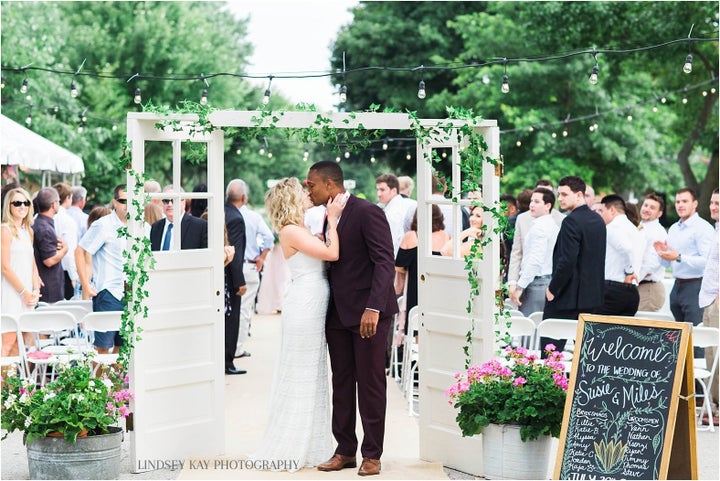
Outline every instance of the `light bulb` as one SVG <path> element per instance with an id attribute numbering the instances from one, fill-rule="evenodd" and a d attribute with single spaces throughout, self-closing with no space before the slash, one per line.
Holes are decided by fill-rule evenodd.
<path id="1" fill-rule="evenodd" d="M 32 118 L 31 114 L 28 114 L 25 120 L 26 125 L 29 126 L 32 124 Z"/>
<path id="2" fill-rule="evenodd" d="M 339 99 L 341 103 L 345 103 L 347 100 L 347 87 L 344 85 L 343 85 L 340 90 L 340 95 Z"/>
<path id="3" fill-rule="evenodd" d="M 263 105 L 267 105 L 269 102 L 271 93 L 269 87 L 265 92 L 263 97 L 262 102 Z"/>
<path id="4" fill-rule="evenodd" d="M 422 79 L 419 83 L 418 91 L 416 96 L 420 99 L 424 99 L 426 96 L 425 84 L 423 80 Z"/>
<path id="5" fill-rule="evenodd" d="M 516 147 L 521 147 L 522 143 L 520 140 L 517 140 L 516 143 Z"/>
<path id="6" fill-rule="evenodd" d="M 710 89 L 710 92 L 713 94 L 715 94 L 716 90 L 714 87 Z"/>
<path id="7" fill-rule="evenodd" d="M 589 80 L 590 84 L 595 85 L 598 83 L 598 65 L 597 63 L 592 67 L 592 72 L 589 78 Z"/>
<path id="8" fill-rule="evenodd" d="M 268 152 L 267 156 L 268 158 L 272 158 L 273 156 L 272 152 Z"/>
<path id="9" fill-rule="evenodd" d="M 595 130 L 594 125 L 590 125 L 589 127 L 589 131 L 593 132 Z"/>
<path id="10" fill-rule="evenodd" d="M 662 102 L 663 104 L 667 102 L 667 101 L 666 97 L 663 97 L 659 100 L 661 100 L 661 104 Z"/>
<path id="11" fill-rule="evenodd" d="M 383 142 L 382 147 L 383 150 L 387 150 L 388 149 L 388 145 L 387 142 Z"/>
<path id="12" fill-rule="evenodd" d="M 56 104 L 53 108 L 53 113 L 56 114 L 58 113 L 59 109 L 59 108 Z"/>
<path id="13" fill-rule="evenodd" d="M 629 122 L 633 120 L 633 118 L 631 114 L 628 114 L 627 117 L 627 119 Z"/>
<path id="14" fill-rule="evenodd" d="M 343 155 L 344 155 L 344 158 L 348 159 L 350 156 L 350 152 L 346 150 Z"/>
<path id="15" fill-rule="evenodd" d="M 72 81 L 71 84 L 70 89 L 70 93 L 72 98 L 76 98 L 78 95 L 78 90 L 76 85 L 74 81 Z"/>
<path id="16" fill-rule="evenodd" d="M 87 116 L 84 114 L 81 115 L 81 120 L 83 123 L 87 122 Z"/>
<path id="17" fill-rule="evenodd" d="M 446 158 L 447 156 L 447 152 L 443 151 L 441 155 L 443 157 L 441 158 Z"/>
<path id="18" fill-rule="evenodd" d="M 653 106 L 654 107 L 652 109 L 655 114 L 656 112 L 657 114 L 658 110 L 657 106 Z"/>
<path id="19" fill-rule="evenodd" d="M 599 127 L 600 126 L 596 123 L 594 123 L 594 130 L 597 131 Z"/>
<path id="20" fill-rule="evenodd" d="M 203 89 L 201 95 L 200 104 L 204 106 L 207 105 L 208 100 L 207 97 L 207 93 L 208 95 L 207 89 Z"/>
<path id="21" fill-rule="evenodd" d="M 688 101 L 686 97 L 683 97 L 682 99 L 682 103 L 685 104 L 687 104 L 687 100 Z"/>
<path id="22" fill-rule="evenodd" d="M 376 159 L 374 155 L 372 155 L 370 159 L 371 164 L 372 163 L 375 163 L 376 161 Z"/>
<path id="23" fill-rule="evenodd" d="M 82 122 L 78 124 L 78 133 L 83 133 L 84 129 L 84 125 Z"/>
<path id="24" fill-rule="evenodd" d="M 535 130 L 533 126 L 530 126 L 528 129 L 529 132 L 533 132 Z"/>
<path id="25" fill-rule="evenodd" d="M 141 89 L 138 87 L 136 87 L 134 94 L 134 98 L 133 100 L 135 104 L 140 104 L 142 101 L 141 93 Z"/>
<path id="26" fill-rule="evenodd" d="M 236 151 L 236 155 L 240 155 L 242 152 L 243 151 L 239 148 L 237 148 Z"/>
<path id="27" fill-rule="evenodd" d="M 118 128 L 116 124 L 113 124 L 112 129 L 113 131 L 117 131 L 117 127 Z"/>
<path id="28" fill-rule="evenodd" d="M 683 68 L 683 72 L 689 75 L 692 71 L 692 63 L 693 59 L 691 54 L 688 54 L 685 61 Z"/>
<path id="29" fill-rule="evenodd" d="M 702 94 L 704 97 L 708 95 L 708 92 L 707 91 L 703 91 Z"/>
<path id="30" fill-rule="evenodd" d="M 551 136 L 553 137 L 551 138 L 556 138 L 557 136 L 556 132 L 552 132 Z"/>
<path id="31" fill-rule="evenodd" d="M 411 160 L 411 158 L 412 158 L 410 154 L 408 154 L 410 153 L 406 154 L 406 158 L 407 160 Z"/>
<path id="32" fill-rule="evenodd" d="M 28 79 L 26 78 L 24 78 L 20 90 L 21 93 L 24 94 L 28 91 Z"/>
<path id="33" fill-rule="evenodd" d="M 507 74 L 503 75 L 501 90 L 502 93 L 507 93 L 510 91 L 509 84 L 509 80 Z"/>
<path id="34" fill-rule="evenodd" d="M 563 129 L 562 133 L 563 137 L 567 137 L 568 135 L 568 131 L 566 127 L 565 129 Z"/>
<path id="35" fill-rule="evenodd" d="M 265 155 L 265 150 L 264 148 L 260 148 L 259 153 L 261 155 Z"/>
<path id="36" fill-rule="evenodd" d="M 338 163 L 342 160 L 341 159 L 340 156 L 337 156 L 335 160 L 337 164 Z"/>
<path id="37" fill-rule="evenodd" d="M 306 160 L 309 156 L 309 151 L 307 150 L 305 150 L 303 156 Z"/>
<path id="38" fill-rule="evenodd" d="M 5 87 L 5 81 L 3 76 L 2 79 L 0 81 L 0 88 L 4 89 Z"/>

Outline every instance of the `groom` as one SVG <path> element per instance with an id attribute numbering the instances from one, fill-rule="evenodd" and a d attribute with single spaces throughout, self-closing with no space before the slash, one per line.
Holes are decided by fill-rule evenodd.
<path id="1" fill-rule="evenodd" d="M 345 196 L 347 202 L 337 226 L 340 245 L 339 261 L 329 263 L 328 278 L 331 292 L 326 323 L 326 335 L 332 370 L 333 397 L 332 430 L 338 445 L 333 458 L 318 466 L 319 471 L 336 471 L 357 466 L 356 455 L 358 443 L 356 435 L 356 393 L 364 435 L 361 447 L 362 463 L 357 474 L 363 476 L 380 474 L 380 460 L 383 450 L 386 403 L 385 346 L 392 317 L 399 310 L 393 288 L 394 272 L 393 244 L 389 226 L 383 211 L 376 205 L 347 193 L 344 188 L 343 171 L 334 161 L 321 161 L 310 167 L 305 183 L 314 206 L 325 204 L 330 197 Z"/>

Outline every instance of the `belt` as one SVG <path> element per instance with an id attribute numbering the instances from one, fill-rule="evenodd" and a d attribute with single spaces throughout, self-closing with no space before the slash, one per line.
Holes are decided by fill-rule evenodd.
<path id="1" fill-rule="evenodd" d="M 638 287 L 633 284 L 615 281 L 610 280 L 606 280 L 604 281 L 606 285 L 613 285 L 625 288 L 634 288 Z"/>
<path id="2" fill-rule="evenodd" d="M 533 279 L 551 279 L 552 277 L 552 275 L 550 274 L 549 275 L 545 275 L 537 276 Z"/>
<path id="3" fill-rule="evenodd" d="M 640 285 L 650 283 L 656 283 L 656 281 L 648 280 L 643 280 L 639 282 Z"/>
<path id="4" fill-rule="evenodd" d="M 244 263 L 256 265 L 256 262 L 254 261 L 245 260 Z"/>
<path id="5" fill-rule="evenodd" d="M 696 278 L 687 278 L 683 279 L 681 278 L 677 278 L 674 280 L 678 283 L 684 283 L 691 282 L 702 281 L 702 277 L 698 277 Z"/>

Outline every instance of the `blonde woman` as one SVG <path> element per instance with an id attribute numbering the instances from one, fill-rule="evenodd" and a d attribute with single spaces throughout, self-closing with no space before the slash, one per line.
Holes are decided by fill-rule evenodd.
<path id="1" fill-rule="evenodd" d="M 32 224 L 33 210 L 31 198 L 27 191 L 21 188 L 16 188 L 9 191 L 6 195 L 3 207 L 1 233 L 1 255 L 2 277 L 1 289 L 2 303 L 2 312 L 18 316 L 23 312 L 32 310 L 39 301 L 41 283 L 34 257 Z M 4 333 L 2 337 L 2 356 L 13 356 L 18 355 L 18 347 L 15 333 Z M 32 337 L 28 337 L 29 343 Z"/>
<path id="2" fill-rule="evenodd" d="M 311 234 L 304 224 L 304 212 L 311 204 L 298 179 L 286 177 L 268 191 L 265 201 L 270 221 L 279 235 L 279 242 L 291 272 L 291 280 L 285 292 L 281 321 L 282 331 L 280 346 L 271 388 L 269 420 L 261 446 L 250 459 L 274 461 L 275 469 L 292 471 L 320 464 L 333 453 L 330 416 L 325 322 L 329 297 L 329 290 L 324 261 L 335 261 L 340 257 L 337 229 L 338 220 L 345 203 L 344 195 L 329 200 L 327 206 L 327 228 L 324 242 Z"/>

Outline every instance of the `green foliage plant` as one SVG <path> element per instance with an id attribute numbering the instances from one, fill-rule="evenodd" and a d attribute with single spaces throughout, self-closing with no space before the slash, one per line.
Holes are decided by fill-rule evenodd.
<path id="1" fill-rule="evenodd" d="M 559 437 L 563 418 L 566 393 L 568 382 L 563 371 L 562 353 L 555 351 L 555 346 L 548 344 L 545 349 L 549 356 L 542 361 L 522 347 L 506 347 L 503 360 L 493 359 L 479 365 L 472 365 L 462 374 L 458 372 L 455 376 L 457 382 L 446 391 L 450 404 L 459 410 L 456 419 L 464 437 L 482 433 L 483 428 L 491 424 L 512 424 L 520 426 L 520 434 L 523 441 L 535 440 L 544 435 Z"/>
<path id="2" fill-rule="evenodd" d="M 68 443 L 75 443 L 78 436 L 84 431 L 88 436 L 93 435 L 107 434 L 110 426 L 118 426 L 120 419 L 128 416 L 130 412 L 128 405 L 134 395 L 128 390 L 121 387 L 128 381 L 127 377 L 122 378 L 111 369 L 106 370 L 104 377 L 93 377 L 92 357 L 88 356 L 80 360 L 71 362 L 61 366 L 56 379 L 43 387 L 37 387 L 33 381 L 13 375 L 8 376 L 4 381 L 1 389 L 2 413 L 0 424 L 6 432 L 3 439 L 16 430 L 25 433 L 27 443 L 52 433 L 61 433 Z"/>

